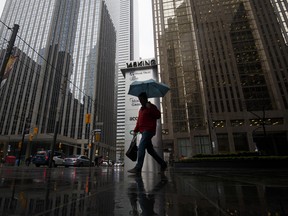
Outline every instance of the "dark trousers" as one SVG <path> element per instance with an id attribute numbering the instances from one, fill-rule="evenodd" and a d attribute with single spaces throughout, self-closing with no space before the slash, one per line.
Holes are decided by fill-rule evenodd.
<path id="1" fill-rule="evenodd" d="M 151 139 L 152 141 L 152 137 L 156 134 L 148 131 L 144 131 L 142 134 L 142 135 L 138 148 L 138 158 L 136 166 L 136 168 L 140 170 L 142 169 L 145 156 L 145 151 L 147 148 L 147 152 L 161 165 L 164 165 L 165 163 L 165 162 L 157 153 L 154 148 Z"/>

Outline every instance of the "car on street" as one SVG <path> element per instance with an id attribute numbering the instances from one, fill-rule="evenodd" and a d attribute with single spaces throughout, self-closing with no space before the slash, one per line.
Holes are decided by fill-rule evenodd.
<path id="1" fill-rule="evenodd" d="M 44 151 L 37 151 L 37 152 L 32 158 L 31 162 L 37 167 L 43 166 L 47 166 L 49 165 L 49 161 L 51 152 L 51 150 L 48 150 Z M 52 167 L 63 166 L 64 158 L 65 158 L 65 154 L 61 152 L 55 151 L 54 154 L 52 162 Z"/>
<path id="2" fill-rule="evenodd" d="M 71 155 L 65 158 L 63 163 L 65 167 L 73 166 L 74 167 L 85 167 L 83 166 L 89 167 L 90 165 L 90 159 L 85 155 Z M 92 161 L 92 166 L 94 166 L 94 161 Z"/>
<path id="3" fill-rule="evenodd" d="M 3 162 L 7 165 L 9 165 L 14 166 L 16 161 L 16 156 L 12 155 L 6 155 L 4 159 L 3 158 Z"/>
<path id="4" fill-rule="evenodd" d="M 124 162 L 120 161 L 119 161 L 115 163 L 114 166 L 115 167 L 123 167 L 124 166 Z"/>
<path id="5" fill-rule="evenodd" d="M 109 167 L 113 166 L 113 164 L 111 160 L 103 160 L 101 164 L 101 166 L 105 166 Z"/>

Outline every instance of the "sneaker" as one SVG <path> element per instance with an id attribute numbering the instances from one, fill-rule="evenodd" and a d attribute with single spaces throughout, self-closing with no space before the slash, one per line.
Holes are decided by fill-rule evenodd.
<path id="1" fill-rule="evenodd" d="M 165 163 L 161 165 L 161 172 L 165 172 L 167 168 L 167 164 Z"/>
<path id="2" fill-rule="evenodd" d="M 140 174 L 141 172 L 141 170 L 140 170 L 135 167 L 132 169 L 128 170 L 129 173 L 133 173 Z"/>

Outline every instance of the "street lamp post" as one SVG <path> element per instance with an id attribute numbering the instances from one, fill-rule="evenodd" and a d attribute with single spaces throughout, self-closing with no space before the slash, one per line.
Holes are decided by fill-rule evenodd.
<path id="1" fill-rule="evenodd" d="M 88 151 L 87 157 L 89 153 L 90 165 L 90 167 L 92 167 L 92 163 L 93 149 L 93 138 L 94 134 L 93 133 L 93 129 L 91 132 L 91 141 L 90 138 L 90 128 L 89 126 L 88 137 L 88 147 L 90 151 L 90 152 Z M 90 124 L 89 125 L 90 127 Z"/>
<path id="2" fill-rule="evenodd" d="M 29 132 L 27 133 L 27 129 L 28 131 L 29 129 L 28 124 L 28 117 L 27 117 L 24 124 L 22 137 L 21 142 L 21 144 L 18 156 L 17 166 L 19 167 L 20 164 L 21 156 L 23 148 L 25 135 L 26 134 L 30 133 Z"/>
<path id="3" fill-rule="evenodd" d="M 96 129 L 92 130 L 91 138 L 90 153 L 90 166 L 92 166 L 92 162 L 93 154 L 95 151 L 95 142 L 98 143 L 100 142 L 101 133 L 101 129 Z M 90 144 L 89 141 L 88 139 L 88 144 Z"/>
<path id="4" fill-rule="evenodd" d="M 66 72 L 62 81 L 60 91 L 61 89 L 61 95 L 60 93 L 59 99 L 57 103 L 56 114 L 56 119 L 54 129 L 53 143 L 51 145 L 51 150 L 49 158 L 49 168 L 52 168 L 54 154 L 57 141 L 57 138 L 60 126 L 61 118 L 61 114 L 63 113 L 65 96 L 66 92 L 68 79 L 68 75 L 67 72 Z"/>

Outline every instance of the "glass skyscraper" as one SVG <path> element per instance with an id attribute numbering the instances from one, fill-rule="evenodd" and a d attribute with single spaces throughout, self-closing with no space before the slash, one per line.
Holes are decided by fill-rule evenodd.
<path id="1" fill-rule="evenodd" d="M 7 1 L 1 18 L 2 22 L 11 27 L 16 23 L 20 26 L 15 43 L 13 55 L 19 56 L 5 85 L 0 91 L 0 139 L 13 144 L 20 142 L 24 127 L 28 129 L 31 136 L 29 143 L 32 151 L 43 148 L 49 148 L 52 141 L 56 123 L 59 122 L 59 129 L 57 143 L 61 143 L 60 147 L 67 153 L 81 153 L 88 148 L 88 144 L 96 140 L 92 133 L 96 130 L 101 131 L 101 139 L 97 141 L 97 146 L 93 151 L 97 154 L 114 159 L 115 155 L 116 124 L 115 105 L 115 90 L 116 30 L 105 2 L 101 0 L 80 1 L 76 0 L 32 0 L 22 1 L 12 0 Z M 2 45 L 9 39 L 11 32 L 5 25 L 0 25 L 0 31 L 2 48 L 2 57 L 6 47 Z"/>
<path id="2" fill-rule="evenodd" d="M 134 30 L 134 19 L 135 21 L 134 14 L 134 10 L 135 4 L 133 0 L 120 0 L 120 17 L 119 21 L 118 42 L 118 68 L 117 91 L 117 120 L 116 151 L 116 156 L 117 160 L 124 160 L 125 131 L 125 99 L 127 95 L 127 92 L 125 92 L 125 79 L 120 69 L 126 67 L 126 63 L 134 59 L 134 41 L 137 33 Z"/>
<path id="3" fill-rule="evenodd" d="M 170 85 L 171 89 L 168 95 L 163 98 L 163 141 L 167 149 L 174 149 L 171 153 L 173 158 L 190 157 L 196 154 L 225 153 L 248 151 L 260 151 L 265 154 L 288 154 L 288 58 L 287 35 L 288 6 L 287 1 L 281 0 L 176 0 L 153 0 L 153 6 L 156 44 L 155 48 L 159 71 L 162 81 Z"/>

